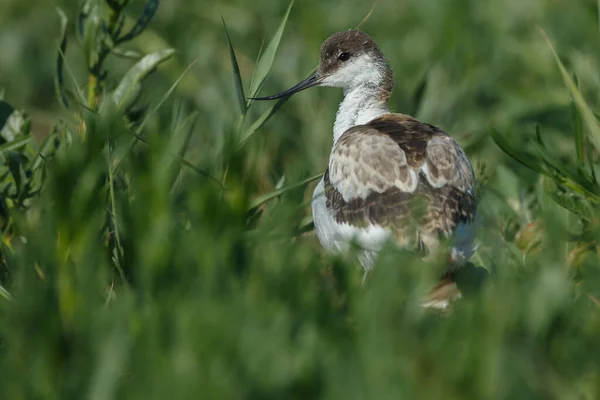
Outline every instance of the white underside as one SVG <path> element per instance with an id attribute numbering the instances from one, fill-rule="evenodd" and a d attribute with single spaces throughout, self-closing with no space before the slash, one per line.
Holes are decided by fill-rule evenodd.
<path id="1" fill-rule="evenodd" d="M 369 270 L 374 266 L 377 254 L 384 246 L 391 236 L 391 231 L 380 226 L 372 225 L 366 228 L 361 228 L 336 222 L 331 212 L 327 209 L 324 191 L 324 182 L 322 178 L 313 193 L 312 205 L 313 219 L 317 236 L 322 246 L 331 253 L 342 253 L 348 251 L 352 242 L 364 250 L 358 257 L 364 269 Z M 473 254 L 476 249 L 473 244 L 475 239 L 476 223 L 459 224 L 451 240 L 451 250 L 453 259 L 459 264 L 467 261 Z"/>
<path id="2" fill-rule="evenodd" d="M 375 260 L 372 256 L 383 248 L 391 233 L 390 231 L 382 227 L 373 225 L 367 228 L 359 228 L 346 224 L 337 223 L 327 208 L 324 190 L 324 182 L 322 178 L 313 194 L 312 207 L 315 230 L 321 244 L 325 249 L 333 253 L 343 252 L 347 251 L 353 241 L 361 248 L 365 250 L 365 254 L 361 258 L 361 262 L 366 270 L 371 268 Z"/>

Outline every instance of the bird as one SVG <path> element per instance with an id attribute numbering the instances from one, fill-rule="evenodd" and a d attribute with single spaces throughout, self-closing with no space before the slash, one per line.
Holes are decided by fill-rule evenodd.
<path id="1" fill-rule="evenodd" d="M 378 254 L 386 243 L 391 240 L 399 247 L 431 256 L 440 249 L 442 243 L 448 243 L 448 260 L 439 282 L 420 303 L 425 308 L 446 309 L 462 294 L 456 285 L 455 272 L 466 263 L 475 251 L 477 206 L 475 189 L 476 179 L 470 162 L 460 144 L 443 130 L 405 114 L 391 112 L 388 105 L 394 84 L 394 73 L 383 53 L 370 36 L 358 29 L 334 33 L 321 45 L 319 65 L 315 72 L 293 87 L 273 95 L 253 98 L 257 100 L 280 99 L 314 86 L 342 88 L 344 96 L 337 111 L 333 128 L 333 142 L 326 171 L 314 191 L 311 205 L 316 234 L 322 246 L 332 253 L 346 253 L 353 243 L 359 246 L 358 258 L 364 269 L 363 284 L 369 271 L 374 267 Z"/>

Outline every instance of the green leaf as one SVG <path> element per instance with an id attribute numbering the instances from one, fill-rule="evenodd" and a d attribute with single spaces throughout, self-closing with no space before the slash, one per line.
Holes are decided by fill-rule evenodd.
<path id="1" fill-rule="evenodd" d="M 53 154 L 53 153 L 58 147 L 58 135 L 55 127 L 52 132 L 48 135 L 47 135 L 42 143 L 39 147 L 39 149 L 37 153 L 34 157 L 32 162 L 29 168 L 33 171 L 37 170 L 41 165 L 45 158 Z"/>
<path id="2" fill-rule="evenodd" d="M 290 97 L 286 97 L 279 100 L 262 114 L 243 134 L 240 140 L 239 145 L 241 147 L 248 141 L 250 137 L 268 121 Z"/>
<path id="3" fill-rule="evenodd" d="M 130 31 L 126 34 L 120 37 L 115 40 L 115 45 L 131 40 L 143 32 L 146 28 L 154 16 L 158 8 L 159 4 L 159 0 L 149 0 L 146 5 L 140 17 Z"/>
<path id="4" fill-rule="evenodd" d="M 0 296 L 6 299 L 7 300 L 12 300 L 12 297 L 8 291 L 0 284 Z"/>
<path id="5" fill-rule="evenodd" d="M 23 194 L 27 179 L 25 172 L 24 167 L 23 167 L 26 161 L 25 157 L 21 154 L 16 152 L 10 152 L 6 154 L 6 162 L 15 183 L 17 191 L 17 193 L 19 196 Z"/>
<path id="6" fill-rule="evenodd" d="M 306 216 L 300 223 L 297 228 L 294 236 L 298 236 L 306 232 L 310 231 L 314 229 L 314 224 L 313 217 L 311 216 Z"/>
<path id="7" fill-rule="evenodd" d="M 584 135 L 583 131 L 581 118 L 573 99 L 571 99 L 570 104 L 570 108 L 575 142 L 576 154 L 576 158 L 578 167 L 583 171 L 585 163 L 584 154 Z M 577 88 L 578 86 L 578 81 L 577 76 L 573 73 L 573 80 Z"/>
<path id="8" fill-rule="evenodd" d="M 363 19 L 361 21 L 356 27 L 355 29 L 360 29 L 363 24 L 368 20 L 374 11 L 376 7 L 378 0 L 374 0 L 372 5 L 370 9 Z"/>
<path id="9" fill-rule="evenodd" d="M 247 110 L 246 105 L 246 101 L 243 86 L 241 75 L 238 64 L 233 45 L 230 38 L 225 22 L 224 18 L 222 16 L 222 20 L 226 36 L 230 56 L 230 60 L 232 65 L 234 85 L 236 90 L 238 101 L 242 115 L 245 115 Z"/>
<path id="10" fill-rule="evenodd" d="M 248 207 L 248 211 L 252 211 L 263 204 L 291 190 L 293 190 L 303 186 L 311 182 L 321 178 L 323 174 L 321 173 L 316 175 L 315 175 L 296 183 L 280 189 L 278 189 L 264 195 L 260 196 L 250 203 L 250 206 Z"/>
<path id="11" fill-rule="evenodd" d="M 112 47 L 111 51 L 114 55 L 125 59 L 129 59 L 137 61 L 143 58 L 143 54 L 133 50 L 124 50 L 120 48 L 116 47 Z"/>
<path id="12" fill-rule="evenodd" d="M 544 30 L 542 28 L 541 32 L 546 40 L 549 47 L 553 55 L 561 73 L 563 80 L 571 95 L 573 100 L 577 107 L 588 130 L 590 139 L 598 151 L 600 148 L 600 127 L 592 111 L 587 104 L 583 96 L 574 83 L 555 50 L 549 38 Z"/>
<path id="13" fill-rule="evenodd" d="M 275 186 L 275 189 L 281 189 L 285 183 L 286 179 L 286 176 L 284 175 L 282 175 L 280 179 L 278 181 Z"/>
<path id="14" fill-rule="evenodd" d="M 254 65 L 256 66 L 262 55 L 262 50 L 263 52 L 265 42 L 264 38 L 263 38 Z M 253 87 L 256 77 L 256 68 L 254 68 L 251 78 L 250 83 L 250 88 Z M 251 99 L 247 99 L 246 106 L 247 109 L 249 107 L 253 100 Z"/>
<path id="15" fill-rule="evenodd" d="M 295 0 L 292 0 L 289 5 L 279 26 L 275 34 L 267 46 L 256 66 L 255 78 L 252 83 L 250 90 L 251 97 L 255 97 L 271 68 L 274 60 L 275 54 L 278 48 L 289 15 Z"/>
<path id="16" fill-rule="evenodd" d="M 500 133 L 493 128 L 490 129 L 490 134 L 495 143 L 508 155 L 523 165 L 539 173 L 543 174 L 547 176 L 551 176 L 540 163 L 539 160 L 514 148 Z"/>
<path id="17" fill-rule="evenodd" d="M 171 58 L 176 51 L 173 49 L 165 49 L 146 55 L 127 72 L 117 87 L 114 91 L 112 96 L 114 101 L 119 109 L 125 110 L 135 103 L 140 93 L 142 81 L 162 63 Z"/>
<path id="18" fill-rule="evenodd" d="M 140 132 L 147 122 L 152 115 L 157 112 L 162 105 L 169 97 L 175 90 L 179 84 L 187 74 L 191 70 L 198 60 L 197 58 L 187 66 L 184 70 L 163 95 L 155 106 L 145 117 L 136 131 Z"/>
<path id="19" fill-rule="evenodd" d="M 68 101 L 64 87 L 63 68 L 64 60 L 67 44 L 67 27 L 68 19 L 63 11 L 58 7 L 55 8 L 59 16 L 61 28 L 60 40 L 56 57 L 56 67 L 54 81 L 55 92 L 61 106 L 68 109 Z"/>
<path id="20" fill-rule="evenodd" d="M 536 134 L 536 137 L 537 141 L 542 148 L 545 148 L 545 145 L 542 137 L 541 130 L 541 126 L 540 124 L 536 124 L 535 130 Z"/>
<path id="21" fill-rule="evenodd" d="M 97 49 L 97 34 L 99 27 L 99 23 L 103 18 L 100 2 L 91 0 L 84 0 L 80 8 L 77 18 L 77 27 L 78 37 L 81 44 L 88 68 L 95 66 L 99 55 Z"/>
<path id="22" fill-rule="evenodd" d="M 570 192 L 562 191 L 555 183 L 548 179 L 543 181 L 543 189 L 555 203 L 562 207 L 587 220 L 592 220 L 594 217 L 594 208 L 588 200 Z"/>
<path id="23" fill-rule="evenodd" d="M 557 185 L 567 188 L 597 203 L 600 201 L 600 195 L 597 193 L 599 188 L 588 181 L 567 165 L 566 165 L 559 159 L 551 154 L 550 152 L 538 145 L 538 155 L 547 167 L 547 170 L 553 172 L 550 176 L 554 179 Z"/>

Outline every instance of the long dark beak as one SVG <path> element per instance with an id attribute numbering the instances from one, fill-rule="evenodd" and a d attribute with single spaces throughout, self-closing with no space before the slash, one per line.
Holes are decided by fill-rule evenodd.
<path id="1" fill-rule="evenodd" d="M 270 96 L 262 97 L 256 97 L 250 99 L 257 100 L 271 100 L 278 99 L 286 97 L 303 90 L 317 85 L 321 83 L 321 79 L 316 72 L 301 82 L 294 86 L 282 92 Z"/>

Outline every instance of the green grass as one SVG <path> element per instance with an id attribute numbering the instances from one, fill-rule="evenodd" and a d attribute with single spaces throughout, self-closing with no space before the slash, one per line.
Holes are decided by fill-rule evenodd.
<path id="1" fill-rule="evenodd" d="M 294 398 L 513 399 L 600 399 L 600 299 L 598 141 L 600 72 L 598 5 L 595 1 L 380 0 L 361 27 L 378 42 L 396 72 L 392 108 L 444 128 L 464 146 L 476 169 L 481 222 L 478 250 L 459 282 L 465 296 L 447 316 L 422 311 L 418 302 L 439 273 L 408 253 L 386 248 L 364 288 L 356 259 L 325 254 L 311 229 L 309 203 L 315 181 L 326 165 L 340 90 L 312 89 L 281 103 L 246 102 L 245 96 L 278 92 L 305 77 L 316 66 L 320 43 L 331 33 L 357 26 L 372 9 L 371 2 L 302 0 L 293 4 L 271 0 L 162 1 L 154 14 L 154 2 L 92 1 L 80 35 L 76 25 L 81 1 L 42 2 L 7 0 L 0 15 L 0 225 L 2 232 L 0 275 L 0 399 Z M 128 39 L 111 52 L 110 43 Z"/>

